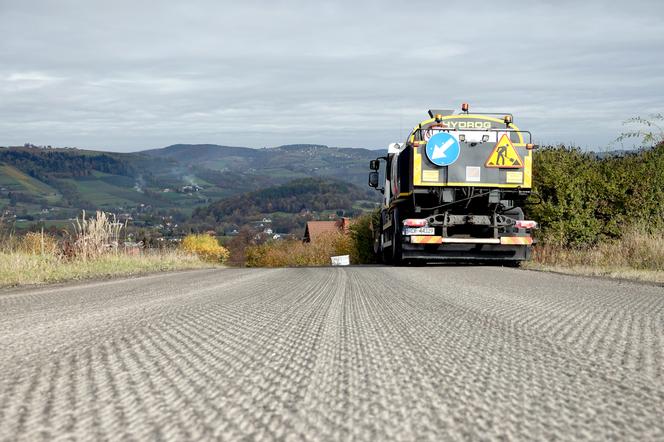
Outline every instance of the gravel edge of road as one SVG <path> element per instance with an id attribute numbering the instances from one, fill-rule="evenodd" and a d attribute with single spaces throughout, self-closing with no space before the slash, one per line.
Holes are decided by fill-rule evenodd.
<path id="1" fill-rule="evenodd" d="M 188 268 L 176 270 L 152 271 L 141 272 L 132 274 L 121 274 L 98 276 L 73 280 L 52 283 L 32 284 L 28 284 L 9 286 L 0 286 L 0 296 L 11 294 L 16 294 L 21 292 L 42 289 L 59 289 L 71 287 L 84 286 L 90 284 L 108 282 L 118 282 L 156 276 L 205 271 L 224 269 L 231 268 L 223 264 L 218 266 L 214 266 L 194 268 Z"/>
<path id="2" fill-rule="evenodd" d="M 153 271 L 142 272 L 134 274 L 125 274 L 98 276 L 87 278 L 54 283 L 34 284 L 29 284 L 10 286 L 0 286 L 0 296 L 38 289 L 60 289 L 68 287 L 74 287 L 103 282 L 117 282 L 125 280 L 132 280 L 147 277 L 214 270 L 231 269 L 236 267 L 221 265 L 212 265 L 208 267 L 193 268 L 177 270 Z M 579 273 L 555 267 L 537 266 L 520 267 L 519 270 L 554 274 L 589 279 L 639 284 L 649 286 L 660 287 L 664 287 L 664 282 L 651 281 L 633 278 L 619 277 L 608 275 L 596 275 Z M 369 267 L 375 267 L 381 265 L 370 265 Z M 349 266 L 352 267 L 366 267 L 368 266 Z M 332 267 L 330 266 L 319 266 L 322 267 Z"/>
<path id="3" fill-rule="evenodd" d="M 538 266 L 536 267 L 522 267 L 521 270 L 536 272 L 546 273 L 590 279 L 631 283 L 657 287 L 664 287 L 664 282 L 653 281 L 641 279 L 618 276 L 613 276 L 609 274 L 605 275 L 587 274 L 579 272 L 575 272 L 574 269 L 566 270 L 565 268 L 557 267 Z"/>

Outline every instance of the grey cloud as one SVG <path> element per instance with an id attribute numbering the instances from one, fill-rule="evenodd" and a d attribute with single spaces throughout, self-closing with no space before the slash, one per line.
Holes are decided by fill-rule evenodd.
<path id="1" fill-rule="evenodd" d="M 297 142 L 311 142 L 349 146 L 380 147 L 399 139 L 433 107 L 450 107 L 468 100 L 476 110 L 513 111 L 520 126 L 531 130 L 539 143 L 571 142 L 593 148 L 604 146 L 621 132 L 623 119 L 664 110 L 664 30 L 659 23 L 664 7 L 659 1 L 613 2 L 536 1 L 459 3 L 409 2 L 233 2 L 203 1 L 175 3 L 124 0 L 112 2 L 44 1 L 0 2 L 0 61 L 0 145 L 32 143 L 128 150 L 160 146 L 178 142 L 207 142 L 258 147 Z"/>

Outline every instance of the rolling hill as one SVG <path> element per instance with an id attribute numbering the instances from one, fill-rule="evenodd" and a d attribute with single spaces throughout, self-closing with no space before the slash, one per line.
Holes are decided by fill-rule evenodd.
<path id="1" fill-rule="evenodd" d="M 373 208 L 376 204 L 376 192 L 366 187 L 362 189 L 348 182 L 325 178 L 305 178 L 293 180 L 287 183 L 258 190 L 227 198 L 195 210 L 192 217 L 192 222 L 211 226 L 233 227 L 243 225 L 257 219 L 270 218 L 279 232 L 290 232 L 300 229 L 307 220 L 341 215 L 352 216 Z"/>
<path id="2" fill-rule="evenodd" d="M 313 177 L 328 178 L 365 187 L 368 161 L 385 152 L 365 149 L 337 148 L 315 145 L 292 145 L 260 149 L 214 145 L 187 145 L 181 144 L 134 153 L 119 153 L 74 149 L 27 147 L 0 148 L 0 211 L 27 221 L 43 219 L 49 220 L 68 219 L 83 209 L 101 209 L 118 213 L 138 214 L 153 213 L 177 215 L 181 219 L 187 218 L 196 209 L 227 198 L 285 184 L 293 180 Z"/>
<path id="3" fill-rule="evenodd" d="M 141 152 L 150 156 L 169 159 L 190 167 L 200 167 L 226 173 L 236 173 L 240 175 L 267 179 L 272 183 L 283 183 L 296 178 L 313 177 L 327 177 L 344 180 L 360 186 L 366 186 L 368 162 L 385 153 L 385 150 L 373 150 L 357 148 L 344 148 L 305 144 L 286 145 L 272 148 L 253 149 L 244 147 L 233 147 L 207 144 L 203 145 L 192 145 L 178 144 L 159 149 L 145 151 Z"/>
<path id="4" fill-rule="evenodd" d="M 68 217 L 82 209 L 101 209 L 115 211 L 125 211 L 147 205 L 163 208 L 192 208 L 213 198 L 227 196 L 232 193 L 210 186 L 210 194 L 203 198 L 193 198 L 185 192 L 176 192 L 187 185 L 178 164 L 167 160 L 156 162 L 151 158 L 144 155 L 100 152 L 71 149 L 49 149 L 17 147 L 0 149 L 0 209 L 9 207 L 22 216 L 29 219 L 37 215 L 43 218 L 46 212 L 50 214 L 47 218 L 61 216 Z M 169 186 L 174 186 L 176 198 L 162 195 Z"/>

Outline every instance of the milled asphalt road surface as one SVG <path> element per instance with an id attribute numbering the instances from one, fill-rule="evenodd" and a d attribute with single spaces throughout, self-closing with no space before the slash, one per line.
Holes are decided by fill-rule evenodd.
<path id="1" fill-rule="evenodd" d="M 125 440 L 137 439 L 378 440 L 579 439 L 664 440 L 664 288 L 495 267 L 428 267 L 410 268 L 369 267 L 363 268 L 257 269 L 208 270 L 60 287 L 0 292 L 0 440 L 98 439 Z"/>

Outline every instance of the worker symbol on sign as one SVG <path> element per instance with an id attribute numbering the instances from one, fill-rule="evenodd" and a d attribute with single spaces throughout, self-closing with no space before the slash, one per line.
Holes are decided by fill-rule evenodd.
<path id="1" fill-rule="evenodd" d="M 507 147 L 503 145 L 504 146 L 499 146 L 497 150 L 497 161 L 496 161 L 498 165 L 505 165 L 506 157 Z"/>
<path id="2" fill-rule="evenodd" d="M 513 144 L 512 143 L 507 134 L 503 134 L 490 155 L 486 162 L 485 167 L 490 168 L 523 168 L 523 163 Z"/>

